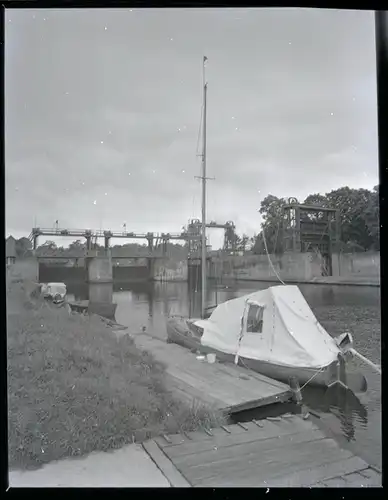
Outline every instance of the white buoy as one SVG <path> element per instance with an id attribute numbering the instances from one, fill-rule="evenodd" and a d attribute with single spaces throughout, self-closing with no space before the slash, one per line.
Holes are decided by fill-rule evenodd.
<path id="1" fill-rule="evenodd" d="M 216 359 L 216 355 L 213 353 L 208 353 L 207 356 L 207 360 L 209 364 L 211 364 L 215 363 Z"/>

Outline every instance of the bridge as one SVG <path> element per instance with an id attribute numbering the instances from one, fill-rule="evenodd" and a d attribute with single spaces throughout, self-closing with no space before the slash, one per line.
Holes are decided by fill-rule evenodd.
<path id="1" fill-rule="evenodd" d="M 161 243 L 163 256 L 167 254 L 167 245 L 169 241 L 183 241 L 187 242 L 189 256 L 196 253 L 200 250 L 201 242 L 201 222 L 197 219 L 192 219 L 189 223 L 186 229 L 179 233 L 156 233 L 152 232 L 142 233 L 123 231 L 81 229 L 56 228 L 33 228 L 28 238 L 32 242 L 33 250 L 36 251 L 38 244 L 38 239 L 40 236 L 63 237 L 82 238 L 86 238 L 86 253 L 90 252 L 98 239 L 103 238 L 105 251 L 108 252 L 111 238 L 128 239 L 145 239 L 148 244 L 148 248 L 150 255 Z M 235 231 L 235 224 L 231 221 L 221 224 L 212 221 L 205 226 L 208 228 L 216 228 L 224 229 L 224 251 L 234 250 L 236 238 Z"/>

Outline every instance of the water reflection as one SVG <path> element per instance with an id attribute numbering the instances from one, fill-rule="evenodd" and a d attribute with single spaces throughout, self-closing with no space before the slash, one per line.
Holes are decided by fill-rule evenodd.
<path id="1" fill-rule="evenodd" d="M 356 428 L 358 424 L 366 428 L 368 423 L 368 412 L 367 408 L 353 392 L 338 385 L 328 389 L 320 388 L 305 387 L 302 392 L 304 403 L 310 408 L 319 414 L 326 413 L 331 413 L 337 417 L 340 428 L 340 433 L 349 441 L 355 440 L 356 436 Z"/>

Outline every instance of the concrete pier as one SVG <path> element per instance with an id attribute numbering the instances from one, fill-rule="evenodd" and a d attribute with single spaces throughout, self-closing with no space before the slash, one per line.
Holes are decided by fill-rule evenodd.
<path id="1" fill-rule="evenodd" d="M 94 257 L 85 259 L 85 263 L 87 271 L 87 281 L 90 283 L 111 283 L 113 280 L 112 261 L 110 257 Z"/>
<path id="2" fill-rule="evenodd" d="M 106 318 L 110 319 L 114 319 L 117 306 L 117 304 L 113 303 L 113 282 L 109 283 L 105 282 L 101 282 L 97 283 L 89 283 L 89 297 L 88 310 L 89 314 L 98 314 Z"/>

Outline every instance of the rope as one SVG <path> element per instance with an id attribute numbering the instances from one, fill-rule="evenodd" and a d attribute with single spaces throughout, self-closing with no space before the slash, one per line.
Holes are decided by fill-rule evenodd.
<path id="1" fill-rule="evenodd" d="M 276 253 L 277 240 L 279 231 L 280 223 L 280 219 L 278 222 L 276 234 L 275 243 L 274 248 Z"/>
<path id="2" fill-rule="evenodd" d="M 267 244 L 265 236 L 265 234 L 264 225 L 262 229 L 263 238 L 265 249 L 270 266 L 276 276 L 283 285 L 285 285 L 285 284 L 281 279 L 278 274 L 273 265 L 268 252 Z"/>
<path id="3" fill-rule="evenodd" d="M 317 371 L 301 388 L 299 389 L 301 390 L 315 378 L 315 376 L 316 376 L 323 371 L 326 367 L 323 367 Z"/>

